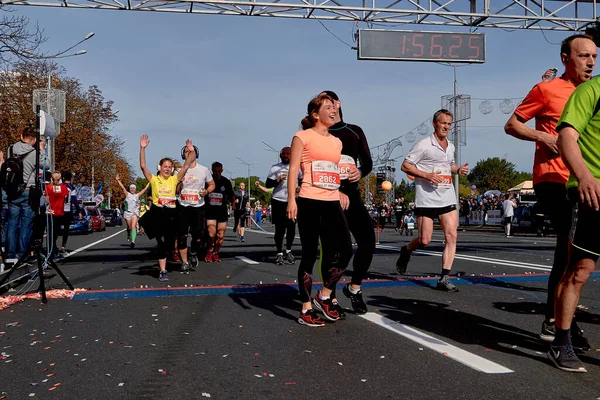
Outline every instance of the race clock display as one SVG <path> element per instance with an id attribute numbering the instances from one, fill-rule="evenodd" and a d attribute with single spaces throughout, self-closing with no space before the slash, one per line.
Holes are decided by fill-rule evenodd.
<path id="1" fill-rule="evenodd" d="M 470 63 L 485 63 L 485 35 L 481 34 L 445 32 L 399 31 L 363 29 L 359 30 L 358 59 L 365 60 L 411 61 Z"/>

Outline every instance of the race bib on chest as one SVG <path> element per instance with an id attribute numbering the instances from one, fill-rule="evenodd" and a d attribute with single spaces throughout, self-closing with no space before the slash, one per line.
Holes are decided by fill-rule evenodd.
<path id="1" fill-rule="evenodd" d="M 164 207 L 171 208 L 175 208 L 176 204 L 176 199 L 173 195 L 173 197 L 160 196 L 159 198 L 158 196 L 158 205 Z"/>
<path id="2" fill-rule="evenodd" d="M 414 223 L 412 222 L 408 222 L 407 225 L 407 229 L 413 230 L 414 228 Z"/>
<path id="3" fill-rule="evenodd" d="M 214 206 L 221 206 L 223 203 L 223 194 L 219 193 L 211 193 L 208 195 L 209 199 L 209 205 Z"/>
<path id="4" fill-rule="evenodd" d="M 338 190 L 341 182 L 338 164 L 332 162 L 326 161 L 313 161 L 311 171 L 312 169 L 312 185 L 321 188 L 331 190 Z"/>
<path id="5" fill-rule="evenodd" d="M 353 158 L 347 155 L 342 155 L 340 161 L 338 165 L 339 169 L 339 175 L 341 180 L 344 180 L 349 179 L 349 175 L 351 168 L 356 167 L 356 164 Z"/>
<path id="6" fill-rule="evenodd" d="M 443 180 L 437 185 L 440 187 L 449 187 L 453 185 L 452 178 L 451 170 L 448 168 L 437 169 L 441 173 L 437 176 Z"/>
<path id="7" fill-rule="evenodd" d="M 199 190 L 195 189 L 182 189 L 181 193 L 180 194 L 180 200 L 181 204 L 186 205 L 197 205 L 199 202 L 200 195 L 199 194 Z"/>

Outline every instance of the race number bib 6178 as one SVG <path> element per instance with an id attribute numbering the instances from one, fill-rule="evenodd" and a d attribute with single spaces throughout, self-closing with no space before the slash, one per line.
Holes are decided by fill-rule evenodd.
<path id="1" fill-rule="evenodd" d="M 356 164 L 354 160 L 351 156 L 346 155 L 342 155 L 339 164 L 338 163 L 340 179 L 343 180 L 348 179 L 351 168 L 356 167 Z"/>
<path id="2" fill-rule="evenodd" d="M 219 193 L 211 193 L 208 195 L 209 199 L 209 205 L 214 206 L 221 206 L 223 203 L 223 194 Z"/>
<path id="3" fill-rule="evenodd" d="M 180 198 L 180 202 L 185 205 L 197 205 L 199 201 L 199 190 L 195 189 L 184 189 L 181 191 Z"/>
<path id="4" fill-rule="evenodd" d="M 326 161 L 312 161 L 312 185 L 316 187 L 331 190 L 338 190 L 341 182 L 340 177 L 338 164 L 332 162 Z"/>

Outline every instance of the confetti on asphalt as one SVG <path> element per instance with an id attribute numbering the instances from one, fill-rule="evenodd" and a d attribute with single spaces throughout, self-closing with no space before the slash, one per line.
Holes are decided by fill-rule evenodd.
<path id="1" fill-rule="evenodd" d="M 273 374 L 268 374 L 269 377 L 273 378 L 276 376 Z"/>
<path id="2" fill-rule="evenodd" d="M 107 374 L 109 373 L 105 374 L 105 376 L 110 377 L 111 377 L 111 374 Z"/>
<path id="3" fill-rule="evenodd" d="M 239 328 L 242 328 L 243 326 L 244 325 L 239 325 Z"/>
<path id="4" fill-rule="evenodd" d="M 362 381 L 363 383 L 367 381 L 367 379 L 361 379 L 361 383 Z"/>
<path id="5" fill-rule="evenodd" d="M 380 355 L 380 359 L 384 359 L 386 357 L 382 355 L 381 357 Z"/>
<path id="6" fill-rule="evenodd" d="M 257 374 L 254 374 L 254 376 L 258 378 L 262 378 L 262 376 Z"/>
<path id="7" fill-rule="evenodd" d="M 286 382 L 285 385 L 296 385 L 296 382 Z"/>
<path id="8" fill-rule="evenodd" d="M 205 392 L 203 392 L 202 395 L 202 397 L 205 397 L 210 398 L 211 396 L 209 393 Z"/>
<path id="9" fill-rule="evenodd" d="M 119 383 L 118 386 L 120 387 L 124 386 L 124 383 Z"/>
<path id="10" fill-rule="evenodd" d="M 343 366 L 343 363 L 341 362 L 337 362 L 338 365 Z"/>
<path id="11" fill-rule="evenodd" d="M 35 393 L 31 393 L 30 392 L 29 397 L 34 397 L 35 395 Z"/>
<path id="12" fill-rule="evenodd" d="M 417 348 L 421 351 L 423 351 L 425 349 L 421 348 Z"/>
<path id="13" fill-rule="evenodd" d="M 308 350 L 304 350 L 305 353 L 312 353 L 312 351 Z"/>
<path id="14" fill-rule="evenodd" d="M 249 345 L 249 343 L 247 342 L 243 342 L 244 345 Z"/>
<path id="15" fill-rule="evenodd" d="M 224 358 L 225 358 L 229 355 L 227 354 L 225 354 L 221 357 Z"/>

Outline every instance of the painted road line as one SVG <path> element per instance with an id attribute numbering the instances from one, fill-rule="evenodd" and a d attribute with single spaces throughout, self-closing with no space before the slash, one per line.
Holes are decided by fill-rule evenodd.
<path id="1" fill-rule="evenodd" d="M 239 260 L 243 261 L 249 264 L 256 265 L 260 263 L 246 257 L 242 256 L 236 256 L 235 258 Z"/>
<path id="2" fill-rule="evenodd" d="M 467 255 L 456 254 L 454 258 L 464 260 L 490 264 L 496 264 L 500 265 L 526 269 L 530 269 L 544 271 L 551 271 L 552 267 L 539 264 L 535 264 L 516 261 L 505 260 L 483 257 Z M 420 254 L 441 257 L 443 253 L 426 250 L 416 250 L 415 253 Z M 375 246 L 385 250 L 400 251 L 400 248 L 394 246 L 380 245 Z"/>
<path id="3" fill-rule="evenodd" d="M 376 313 L 371 312 L 359 316 L 382 327 L 396 333 L 417 343 L 434 351 L 450 358 L 478 371 L 490 374 L 512 373 L 513 371 L 501 365 L 469 352 L 436 338 L 416 329 L 384 317 Z"/>
<path id="4" fill-rule="evenodd" d="M 113 234 L 112 235 L 92 243 L 72 251 L 63 257 L 65 258 L 69 257 L 75 254 L 83 251 L 100 243 L 110 239 L 120 234 L 121 233 L 126 231 L 126 229 L 123 229 Z"/>

